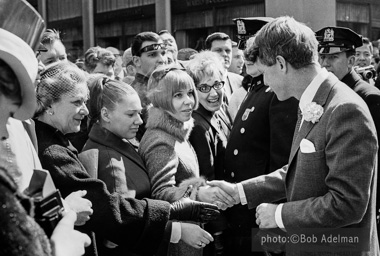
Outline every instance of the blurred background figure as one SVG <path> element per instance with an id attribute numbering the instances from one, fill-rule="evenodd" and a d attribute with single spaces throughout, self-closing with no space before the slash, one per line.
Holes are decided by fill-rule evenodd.
<path id="1" fill-rule="evenodd" d="M 191 59 L 191 55 L 192 56 L 197 53 L 198 53 L 198 51 L 194 49 L 190 48 L 182 48 L 178 50 L 178 60 L 183 61 L 187 61 Z"/>
<path id="2" fill-rule="evenodd" d="M 114 69 L 115 79 L 118 80 L 122 80 L 124 77 L 124 73 L 122 65 L 123 64 L 122 55 L 121 51 L 114 47 L 110 46 L 104 49 L 106 49 L 107 50 L 111 52 L 112 52 L 115 57 Z"/>
<path id="3" fill-rule="evenodd" d="M 369 40 L 368 38 L 364 37 L 362 39 L 362 46 L 358 47 L 355 48 L 356 53 L 355 54 L 355 66 L 364 67 L 371 65 L 371 59 L 373 55 L 373 48 L 372 44 Z"/>
<path id="4" fill-rule="evenodd" d="M 232 41 L 232 53 L 231 64 L 229 68 L 228 67 L 228 71 L 237 74 L 242 75 L 242 74 L 244 67 L 244 55 L 243 50 L 242 50 L 238 48 L 238 44 L 236 42 Z"/>
<path id="5" fill-rule="evenodd" d="M 175 39 L 171 33 L 167 30 L 161 30 L 158 34 L 162 40 L 166 48 L 172 55 L 171 57 L 173 62 L 177 64 L 178 54 L 178 47 Z M 169 62 L 166 64 L 170 64 Z"/>
<path id="6" fill-rule="evenodd" d="M 96 47 L 91 47 L 85 52 L 84 57 L 84 63 L 86 71 L 91 74 L 94 73 L 98 73 L 103 74 L 113 79 L 115 78 L 114 64 L 115 64 L 116 59 L 113 53 L 106 49 L 98 46 L 94 46 Z"/>
<path id="7" fill-rule="evenodd" d="M 52 29 L 47 29 L 43 34 L 42 39 L 41 37 L 41 42 L 44 47 L 46 47 L 47 51 L 43 51 L 39 54 L 38 58 L 42 63 L 43 65 L 48 66 L 54 63 L 61 61 L 65 61 L 67 60 L 67 56 L 66 49 L 61 40 L 59 31 Z"/>
<path id="8" fill-rule="evenodd" d="M 130 47 L 124 51 L 122 59 L 122 63 L 125 75 L 122 81 L 128 84 L 132 84 L 132 83 L 135 78 L 136 72 L 136 68 L 134 64 L 131 49 L 131 47 Z"/>

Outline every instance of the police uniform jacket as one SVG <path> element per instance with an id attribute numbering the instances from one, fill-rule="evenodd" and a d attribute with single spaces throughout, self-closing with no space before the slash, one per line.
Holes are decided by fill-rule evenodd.
<path id="1" fill-rule="evenodd" d="M 245 99 L 238 110 L 226 149 L 225 164 L 225 180 L 235 183 L 254 177 L 272 172 L 286 164 L 288 160 L 297 118 L 298 100 L 292 98 L 285 101 L 279 101 L 273 91 L 263 83 L 263 76 L 253 78 L 252 86 Z M 233 226 L 247 226 L 247 221 L 255 227 L 254 211 L 250 217 L 247 207 L 239 206 L 235 206 L 229 210 L 229 219 Z"/>
<path id="2" fill-rule="evenodd" d="M 377 134 L 379 137 L 380 131 L 380 90 L 366 82 L 352 69 L 341 81 L 346 84 L 358 94 L 366 103 L 368 107 L 375 124 Z M 376 203 L 378 210 L 380 207 L 380 196 L 377 191 Z M 379 186 L 376 187 L 378 192 L 379 190 Z M 378 154 L 378 164 L 380 159 Z M 377 183 L 379 185 L 378 180 Z"/>

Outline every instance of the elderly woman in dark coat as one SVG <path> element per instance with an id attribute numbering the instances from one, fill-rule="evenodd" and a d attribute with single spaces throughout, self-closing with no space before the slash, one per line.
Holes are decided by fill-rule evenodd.
<path id="1" fill-rule="evenodd" d="M 109 240 L 121 246 L 128 251 L 133 251 L 147 254 L 156 252 L 163 241 L 168 241 L 171 235 L 171 223 L 168 218 L 198 219 L 199 216 L 183 215 L 185 209 L 193 208 L 200 208 L 201 212 L 211 210 L 211 217 L 214 213 L 212 205 L 201 205 L 189 201 L 184 208 L 178 207 L 178 204 L 172 205 L 162 201 L 157 201 L 148 199 L 138 200 L 130 198 L 124 198 L 116 193 L 110 194 L 105 184 L 100 180 L 91 178 L 79 160 L 76 150 L 65 136 L 66 133 L 77 132 L 80 128 L 81 120 L 89 113 L 85 104 L 88 97 L 88 89 L 83 71 L 68 62 L 61 62 L 48 69 L 41 77 L 41 81 L 37 87 L 37 98 L 40 108 L 37 112 L 36 129 L 39 155 L 43 168 L 49 170 L 56 185 L 64 196 L 75 190 L 82 189 L 87 190 L 86 198 L 92 202 L 94 213 L 84 227 L 89 231 L 99 232 Z"/>

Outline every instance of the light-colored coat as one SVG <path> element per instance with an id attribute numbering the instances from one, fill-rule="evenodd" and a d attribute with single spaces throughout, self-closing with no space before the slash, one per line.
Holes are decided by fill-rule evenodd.
<path id="1" fill-rule="evenodd" d="M 369 251 L 353 252 L 347 255 L 379 255 L 379 249 L 375 220 L 375 202 L 377 171 L 377 142 L 375 126 L 365 102 L 349 88 L 341 82 L 332 74 L 323 82 L 313 100 L 324 108 L 324 113 L 316 124 L 304 121 L 292 146 L 288 165 L 270 174 L 242 182 L 247 198 L 249 208 L 256 207 L 259 203 L 272 201 L 287 197 L 287 201 L 282 208 L 282 218 L 285 229 L 289 230 L 302 228 L 306 229 L 315 228 L 330 229 L 349 228 L 363 233 L 359 240 L 368 247 Z M 314 144 L 316 152 L 310 153 L 301 153 L 300 148 L 301 139 L 307 139 Z M 328 255 L 341 255 L 334 249 L 338 244 L 331 243 Z M 293 255 L 295 250 L 299 249 L 296 244 L 287 250 L 287 255 Z M 315 255 L 325 255 L 320 252 Z"/>

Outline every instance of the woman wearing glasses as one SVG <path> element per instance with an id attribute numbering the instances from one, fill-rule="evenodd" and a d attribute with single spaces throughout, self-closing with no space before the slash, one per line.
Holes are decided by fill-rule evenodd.
<path id="1" fill-rule="evenodd" d="M 147 129 L 140 143 L 139 152 L 143 159 L 147 168 L 152 188 L 152 197 L 158 199 L 165 200 L 169 202 L 173 202 L 179 199 L 189 185 L 193 186 L 191 198 L 200 201 L 218 204 L 218 206 L 224 209 L 235 204 L 233 198 L 223 191 L 217 188 L 212 188 L 206 185 L 205 179 L 199 177 L 199 164 L 196 155 L 188 139 L 193 126 L 192 112 L 198 107 L 198 99 L 193 80 L 186 71 L 176 66 L 167 66 L 156 69 L 152 74 L 148 82 L 148 97 L 153 105 L 148 111 Z M 201 255 L 202 250 L 195 251 L 184 244 L 179 243 L 177 246 L 171 245 L 170 255 Z M 211 240 L 203 239 L 198 242 L 199 249 L 203 248 Z"/>
<path id="2" fill-rule="evenodd" d="M 217 53 L 209 51 L 203 51 L 194 55 L 187 65 L 187 71 L 193 79 L 195 83 L 196 92 L 199 99 L 199 107 L 193 112 L 194 126 L 189 139 L 196 153 L 199 162 L 200 174 L 210 180 L 218 179 L 223 179 L 224 162 L 224 158 L 227 141 L 230 131 L 229 122 L 224 112 L 220 111 L 222 105 L 224 94 L 223 85 L 224 87 L 223 77 L 224 69 L 220 57 Z M 226 229 L 226 222 L 225 218 L 222 214 L 218 219 L 207 224 L 204 228 L 213 235 L 215 241 L 205 248 L 204 255 L 221 255 L 223 252 L 222 232 Z M 203 200 L 201 192 L 198 197 Z"/>

